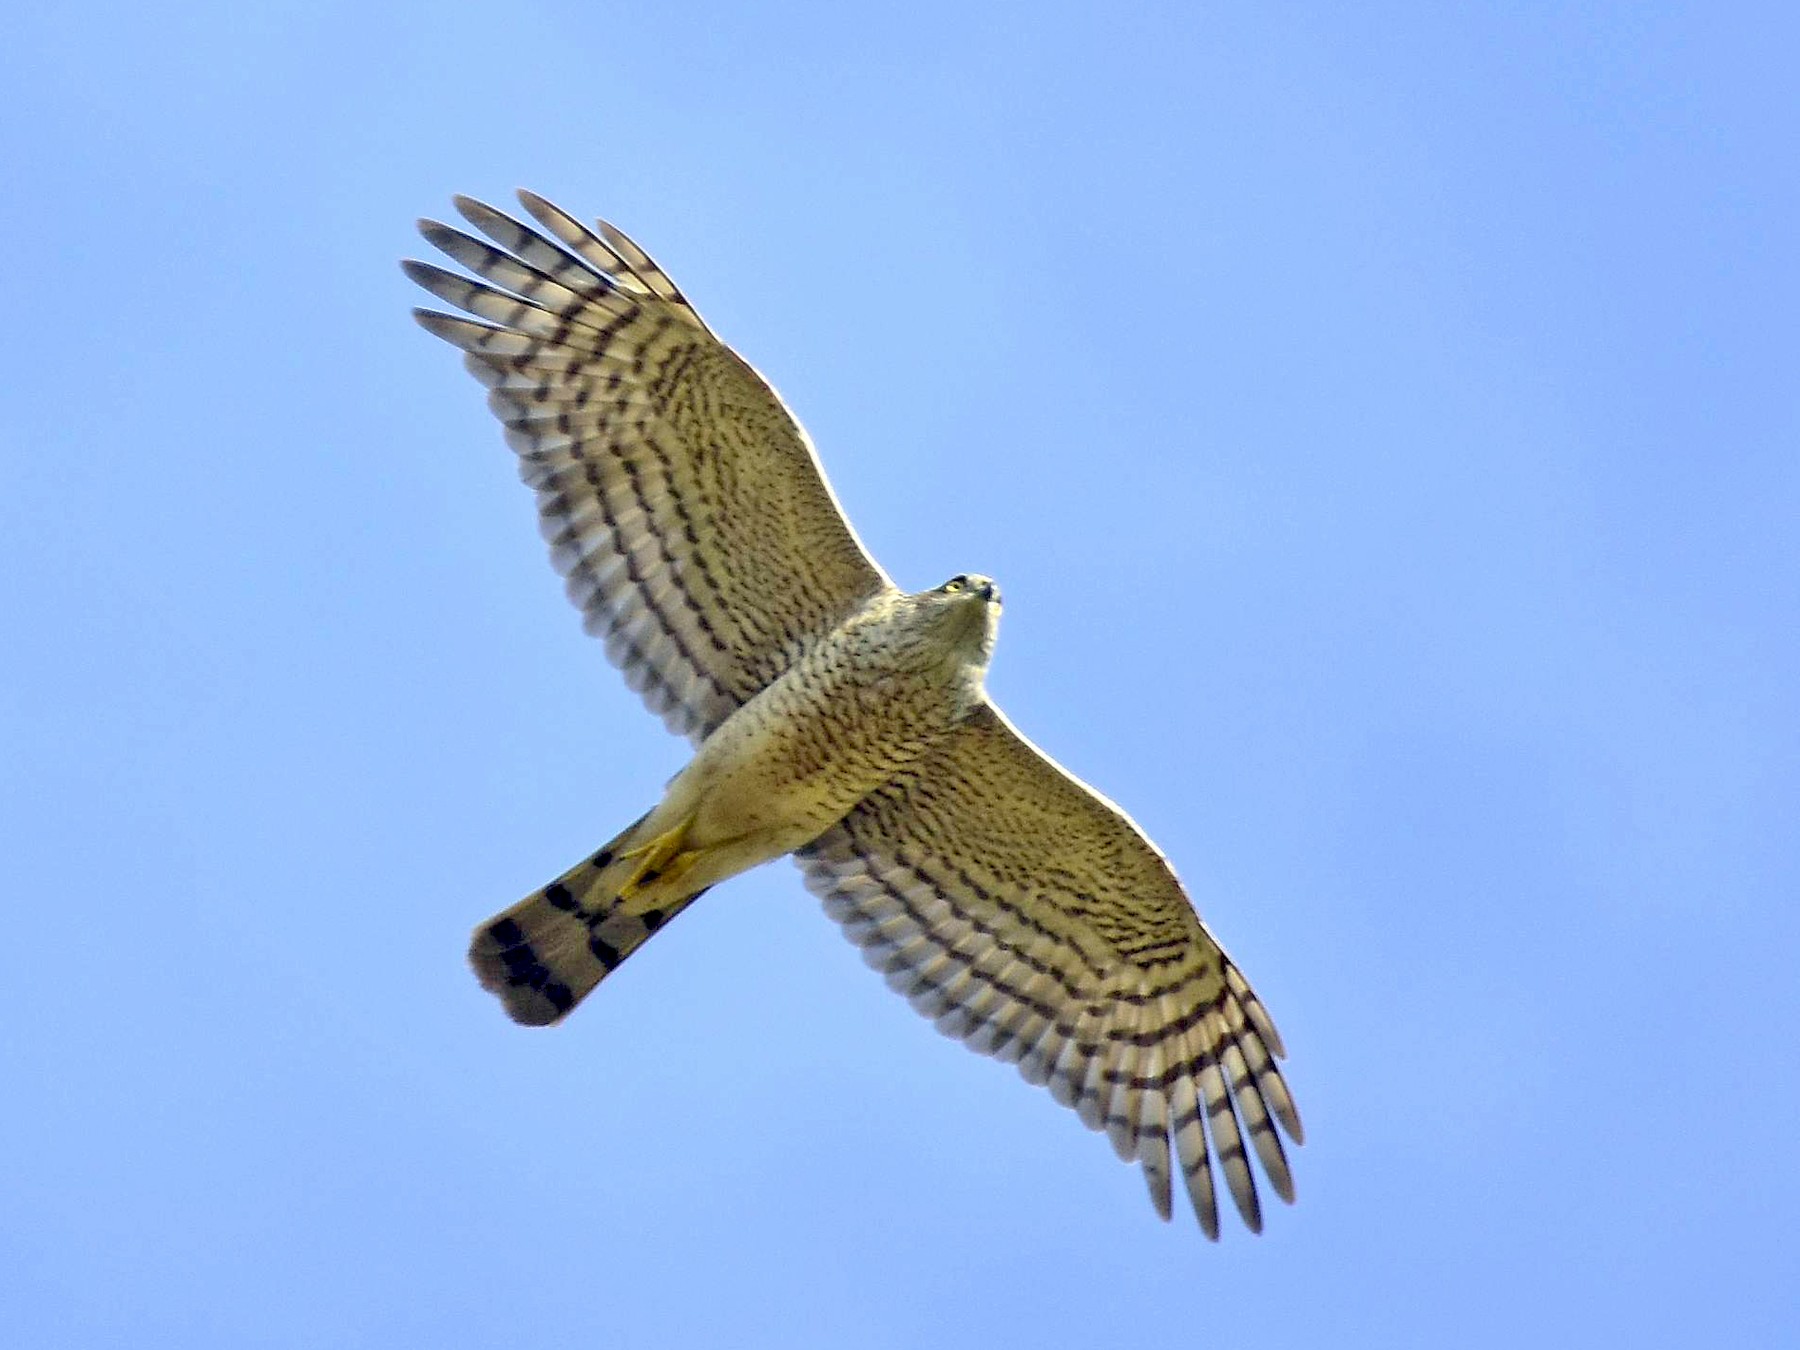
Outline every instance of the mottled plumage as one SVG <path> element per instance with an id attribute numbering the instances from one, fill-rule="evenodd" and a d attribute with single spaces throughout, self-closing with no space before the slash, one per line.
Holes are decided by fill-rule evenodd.
<path id="1" fill-rule="evenodd" d="M 983 680 L 1001 606 L 997 587 L 968 575 L 916 595 L 900 592 L 863 549 L 834 499 L 807 437 L 767 383 L 713 335 L 667 276 L 632 241 L 602 222 L 592 231 L 538 196 L 519 194 L 539 230 L 465 197 L 457 208 L 491 243 L 436 222 L 421 222 L 424 237 L 481 281 L 417 261 L 405 264 L 413 280 L 480 321 L 418 310 L 423 326 L 465 351 L 537 497 L 543 531 L 572 598 L 646 704 L 699 749 L 648 814 L 562 877 L 476 929 L 469 955 L 479 977 L 522 1023 L 559 1021 L 619 962 L 712 884 L 788 852 L 869 962 L 947 1034 L 1014 1064 L 1142 1165 L 1157 1210 L 1169 1217 L 1173 1177 L 1180 1175 L 1204 1231 L 1218 1235 L 1214 1159 L 1246 1224 L 1262 1223 L 1250 1154 L 1284 1200 L 1294 1194 L 1280 1135 L 1300 1140 L 1300 1122 L 1276 1064 L 1282 1044 L 1260 1001 L 1197 916 L 1165 858 L 1121 811 L 1037 751 L 986 698 Z"/>

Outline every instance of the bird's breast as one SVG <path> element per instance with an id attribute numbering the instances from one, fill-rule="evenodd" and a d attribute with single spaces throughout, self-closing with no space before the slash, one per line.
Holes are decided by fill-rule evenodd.
<path id="1" fill-rule="evenodd" d="M 814 651 L 740 708 L 715 730 L 670 790 L 691 793 L 699 808 L 695 826 L 702 839 L 764 834 L 784 853 L 817 837 L 862 800 L 924 754 L 971 711 L 970 693 L 951 674 L 884 663 L 863 644 L 847 643 Z"/>

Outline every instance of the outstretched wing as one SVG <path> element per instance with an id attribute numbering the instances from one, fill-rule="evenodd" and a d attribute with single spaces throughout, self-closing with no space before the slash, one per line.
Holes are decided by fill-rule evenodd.
<path id="1" fill-rule="evenodd" d="M 533 193 L 519 195 L 541 232 L 473 199 L 457 197 L 457 208 L 491 243 L 434 221 L 420 222 L 423 237 L 481 280 L 410 259 L 403 266 L 413 281 L 482 322 L 426 310 L 414 311 L 423 327 L 463 350 L 537 495 L 543 533 L 589 632 L 606 639 L 607 653 L 670 729 L 698 741 L 869 597 L 891 585 L 845 520 L 806 435 L 768 383 L 711 332 L 662 270 L 621 232 L 601 222 L 596 233 Z"/>
<path id="2" fill-rule="evenodd" d="M 1159 1214 L 1171 1212 L 1171 1143 L 1199 1222 L 1210 1237 L 1219 1235 L 1211 1156 L 1248 1227 L 1260 1230 L 1260 1205 L 1247 1153 L 1254 1151 L 1274 1192 L 1291 1202 L 1293 1184 L 1276 1125 L 1298 1144 L 1301 1124 L 1276 1062 L 1283 1046 L 1262 1004 L 1195 912 L 1166 860 L 1122 812 L 1044 756 L 992 707 L 985 707 L 941 747 L 867 799 L 799 856 L 808 883 L 874 967 L 943 1031 L 1008 1062 L 1108 1135 L 1122 1160 L 1141 1162 Z"/>

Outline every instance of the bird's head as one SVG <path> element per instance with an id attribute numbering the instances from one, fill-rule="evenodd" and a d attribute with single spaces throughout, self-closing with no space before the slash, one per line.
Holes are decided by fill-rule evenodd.
<path id="1" fill-rule="evenodd" d="M 935 589 L 919 593 L 914 598 L 926 616 L 937 641 L 955 648 L 964 658 L 984 666 L 992 653 L 1002 606 L 1000 589 L 992 579 L 976 574 L 958 574 Z"/>

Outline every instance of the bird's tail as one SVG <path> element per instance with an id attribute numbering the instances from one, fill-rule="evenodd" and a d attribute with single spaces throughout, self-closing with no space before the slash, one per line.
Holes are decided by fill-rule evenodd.
<path id="1" fill-rule="evenodd" d="M 468 957 L 481 985 L 500 998 L 511 1019 L 525 1025 L 548 1025 L 560 1021 L 618 965 L 702 892 L 696 891 L 650 909 L 639 904 L 628 909 L 618 892 L 633 870 L 623 855 L 644 822 L 640 820 L 599 852 L 474 930 Z"/>

